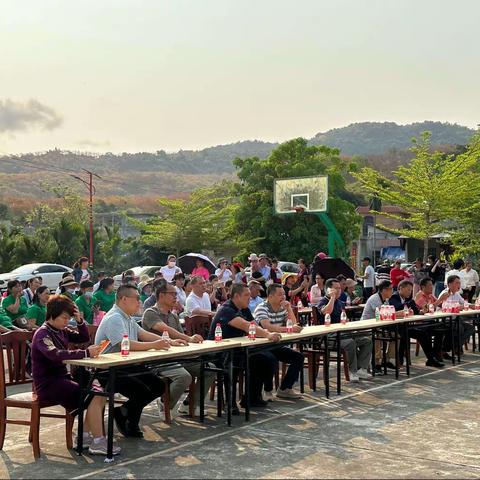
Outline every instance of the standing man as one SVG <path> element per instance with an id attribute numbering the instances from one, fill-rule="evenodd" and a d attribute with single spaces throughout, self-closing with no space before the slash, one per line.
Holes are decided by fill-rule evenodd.
<path id="1" fill-rule="evenodd" d="M 365 301 L 373 294 L 375 285 L 375 272 L 373 267 L 370 263 L 371 261 L 369 257 L 364 257 L 362 261 L 364 268 L 364 272 L 363 276 L 359 276 L 358 278 L 363 279 L 364 288 L 363 289 L 363 295 Z"/>
<path id="2" fill-rule="evenodd" d="M 267 299 L 257 306 L 254 312 L 255 321 L 263 328 L 270 332 L 287 333 L 286 322 L 291 319 L 293 326 L 293 332 L 297 333 L 301 331 L 302 327 L 298 324 L 290 303 L 286 299 L 284 290 L 280 284 L 272 283 L 267 289 Z M 276 393 L 277 397 L 284 398 L 297 399 L 302 398 L 302 395 L 293 390 L 293 386 L 298 380 L 300 372 L 303 367 L 304 360 L 304 356 L 298 351 L 286 346 L 280 346 L 277 348 L 269 351 L 264 354 L 271 356 L 275 364 L 279 361 L 284 362 L 289 365 L 288 369 Z M 269 401 L 273 401 L 273 378 L 264 383 L 264 398 Z"/>
<path id="3" fill-rule="evenodd" d="M 473 298 L 479 285 L 479 276 L 476 270 L 472 269 L 472 264 L 471 260 L 466 262 L 466 267 L 463 274 L 465 283 L 465 288 L 463 293 L 465 298 L 469 303 L 473 303 Z"/>
<path id="4" fill-rule="evenodd" d="M 109 345 L 105 348 L 104 353 L 119 352 L 124 332 L 128 335 L 130 342 L 130 351 L 144 351 L 152 349 L 159 350 L 166 350 L 170 348 L 170 344 L 157 335 L 146 331 L 138 325 L 132 317 L 138 310 L 140 303 L 140 296 L 136 287 L 129 285 L 121 285 L 116 292 L 116 303 L 108 312 L 102 320 L 98 328 L 95 339 L 96 345 L 105 340 L 109 340 Z M 138 425 L 144 407 L 163 394 L 165 387 L 163 381 L 145 366 L 140 364 L 126 366 L 118 371 L 115 386 L 117 392 L 128 398 L 127 402 L 114 409 L 114 417 L 118 430 L 126 437 L 132 437 L 143 438 L 143 433 Z M 98 379 L 104 386 L 108 380 L 108 374 L 101 374 Z"/>

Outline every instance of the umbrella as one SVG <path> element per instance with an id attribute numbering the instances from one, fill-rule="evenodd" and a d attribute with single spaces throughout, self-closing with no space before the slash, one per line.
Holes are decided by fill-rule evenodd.
<path id="1" fill-rule="evenodd" d="M 214 274 L 216 269 L 215 265 L 207 256 L 197 253 L 189 253 L 182 256 L 177 259 L 177 264 L 182 270 L 185 274 L 190 274 L 196 266 L 196 260 L 201 259 L 204 263 L 205 268 L 211 273 L 209 274 Z"/>
<path id="2" fill-rule="evenodd" d="M 312 269 L 312 278 L 314 279 L 316 274 L 319 273 L 326 279 L 336 277 L 341 274 L 348 278 L 355 279 L 355 273 L 353 269 L 346 263 L 342 259 L 338 258 L 326 258 L 322 260 L 318 260 L 313 264 Z"/>

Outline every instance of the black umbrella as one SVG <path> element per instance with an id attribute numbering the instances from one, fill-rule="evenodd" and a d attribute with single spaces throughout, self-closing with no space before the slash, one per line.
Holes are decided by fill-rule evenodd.
<path id="1" fill-rule="evenodd" d="M 316 274 L 320 273 L 325 280 L 330 278 L 334 278 L 341 274 L 348 278 L 355 279 L 355 273 L 353 269 L 345 262 L 339 258 L 326 258 L 322 260 L 316 260 L 312 267 L 312 279 L 314 279 Z"/>
<path id="2" fill-rule="evenodd" d="M 195 253 L 189 253 L 182 256 L 177 259 L 177 263 L 184 273 L 190 274 L 196 266 L 196 260 L 201 259 L 203 262 L 205 267 L 209 271 L 210 275 L 215 273 L 216 267 L 214 263 L 206 256 L 201 254 Z"/>

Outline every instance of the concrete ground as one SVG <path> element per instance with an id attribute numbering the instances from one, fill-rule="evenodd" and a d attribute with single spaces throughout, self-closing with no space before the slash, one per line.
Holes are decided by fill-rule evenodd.
<path id="1" fill-rule="evenodd" d="M 245 424 L 243 417 L 234 417 L 234 425 L 230 428 L 225 425 L 225 420 L 216 418 L 212 407 L 204 425 L 187 418 L 178 419 L 170 426 L 163 424 L 152 405 L 145 410 L 142 420 L 145 436 L 144 440 L 126 439 L 116 432 L 116 440 L 123 450 L 113 464 L 104 464 L 103 457 L 79 456 L 65 448 L 63 422 L 42 418 L 41 431 L 42 458 L 35 463 L 25 427 L 8 425 L 5 446 L 0 455 L 0 478 L 476 478 L 480 477 L 480 458 L 478 454 L 478 436 L 480 421 L 477 413 L 480 402 L 480 355 L 466 353 L 461 364 L 453 367 L 449 364 L 442 370 L 426 368 L 422 357 L 415 358 L 410 378 L 402 375 L 397 382 L 392 374 L 356 384 L 345 384 L 341 397 L 333 393 L 330 400 L 325 400 L 323 388 L 314 393 L 307 390 L 304 400 L 296 402 L 276 400 L 269 408 L 254 413 L 250 422 Z M 19 416 L 25 416 L 27 411 L 20 411 Z"/>

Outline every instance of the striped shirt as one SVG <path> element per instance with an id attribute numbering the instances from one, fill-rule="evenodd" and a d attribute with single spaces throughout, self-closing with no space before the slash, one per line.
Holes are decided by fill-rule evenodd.
<path id="1" fill-rule="evenodd" d="M 261 325 L 262 320 L 268 320 L 272 324 L 283 326 L 285 326 L 288 318 L 288 313 L 286 309 L 282 307 L 278 312 L 273 311 L 272 307 L 269 302 L 265 300 L 256 307 L 254 313 L 254 318 L 257 324 Z"/>

